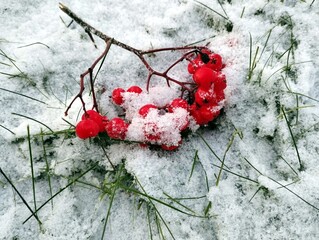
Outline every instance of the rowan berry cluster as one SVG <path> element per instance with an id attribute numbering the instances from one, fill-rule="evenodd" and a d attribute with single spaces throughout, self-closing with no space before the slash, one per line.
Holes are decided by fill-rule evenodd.
<path id="1" fill-rule="evenodd" d="M 226 87 L 226 77 L 221 71 L 223 67 L 222 59 L 219 54 L 213 53 L 206 49 L 201 50 L 196 58 L 191 61 L 188 65 L 188 72 L 193 75 L 193 80 L 198 86 L 194 92 L 194 103 L 190 105 L 189 109 L 191 116 L 195 119 L 196 123 L 200 125 L 204 125 L 208 123 L 214 119 L 220 114 L 220 110 L 222 105 L 221 102 L 225 99 L 224 90 Z"/>
<path id="2" fill-rule="evenodd" d="M 207 48 L 206 48 L 184 55 L 186 60 L 189 61 L 187 70 L 192 76 L 192 80 L 189 84 L 192 88 L 187 88 L 187 92 L 185 95 L 185 89 L 179 90 L 174 89 L 168 86 L 155 87 L 145 90 L 137 86 L 132 86 L 127 89 L 117 88 L 113 90 L 111 98 L 114 104 L 123 109 L 125 114 L 124 118 L 116 117 L 110 120 L 105 116 L 100 115 L 97 111 L 91 110 L 87 111 L 83 114 L 82 119 L 76 126 L 76 133 L 78 137 L 84 139 L 97 136 L 100 132 L 106 132 L 110 138 L 115 139 L 134 141 L 140 142 L 143 145 L 158 145 L 165 150 L 173 150 L 179 147 L 182 142 L 182 132 L 188 129 L 195 129 L 199 125 L 205 125 L 212 121 L 219 115 L 225 99 L 224 90 L 226 87 L 226 80 L 225 76 L 221 71 L 224 66 L 220 55 L 212 52 Z"/>

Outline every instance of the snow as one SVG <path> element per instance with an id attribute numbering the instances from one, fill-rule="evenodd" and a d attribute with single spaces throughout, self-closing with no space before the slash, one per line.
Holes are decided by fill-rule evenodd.
<path id="1" fill-rule="evenodd" d="M 319 191 L 318 143 L 319 53 L 316 30 L 319 23 L 319 1 L 273 1 L 257 0 L 253 2 L 241 1 L 199 1 L 224 16 L 224 18 L 194 1 L 142 1 L 138 0 L 108 1 L 80 1 L 68 0 L 63 3 L 91 25 L 114 38 L 139 49 L 146 49 L 186 45 L 204 39 L 199 45 L 209 43 L 208 48 L 222 56 L 226 66 L 223 71 L 227 79 L 226 97 L 223 113 L 209 126 L 199 128 L 192 122 L 192 132 L 184 137 L 179 149 L 171 152 L 142 147 L 137 143 L 80 140 L 67 131 L 57 135 L 51 134 L 48 127 L 54 131 L 70 130 L 68 122 L 75 125 L 82 113 L 80 100 L 76 100 L 68 115 L 63 116 L 67 106 L 79 90 L 79 77 L 102 52 L 105 46 L 104 42 L 95 37 L 97 49 L 80 26 L 74 23 L 67 27 L 71 19 L 60 10 L 58 1 L 10 1 L 0 2 L 0 50 L 0 93 L 0 167 L 33 210 L 34 204 L 27 127 L 31 130 L 31 148 L 34 166 L 36 206 L 40 206 L 50 198 L 49 175 L 53 195 L 70 183 L 72 184 L 55 197 L 37 213 L 42 223 L 41 228 L 34 217 L 23 223 L 32 213 L 0 172 L 0 239 L 101 239 L 108 208 L 112 205 L 105 231 L 105 239 L 162 239 L 161 234 L 170 239 L 210 239 L 318 239 Z M 135 55 L 113 45 L 96 80 L 101 112 L 111 118 L 117 116 L 119 108 L 110 101 L 111 91 L 117 87 L 127 88 L 133 85 L 141 86 L 145 91 L 147 71 Z M 164 106 L 176 97 L 176 85 L 168 90 L 164 79 L 153 78 L 150 93 L 154 90 L 158 95 L 126 93 L 128 120 L 134 119 L 128 134 L 132 140 L 142 141 L 141 129 L 147 121 L 161 118 L 161 128 L 167 132 L 165 143 L 178 144 L 180 136 L 177 124 L 172 128 L 166 128 L 175 116 L 167 113 L 165 119 L 156 109 L 144 120 L 136 113 L 141 106 L 151 103 Z M 113 168 L 110 162 L 119 168 L 124 163 L 125 173 L 138 192 L 145 193 L 155 199 L 118 189 L 112 202 L 110 196 L 102 193 L 116 177 L 110 173 Z M 165 70 L 182 52 L 165 52 L 149 58 L 150 63 L 157 71 Z M 171 74 L 190 80 L 184 63 Z M 84 99 L 89 109 L 93 104 L 86 82 Z M 71 182 L 96 163 L 96 167 L 80 178 L 81 182 Z M 232 32 L 226 31 L 227 17 L 233 24 Z M 223 159 L 225 165 L 217 185 L 217 178 Z M 176 208 L 188 213 L 207 217 L 194 217 L 178 212 Z M 14 75 L 24 72 L 27 77 L 11 77 L 2 73 Z M 178 117 L 187 117 L 187 112 L 179 108 Z M 41 140 L 41 130 L 47 134 Z M 250 69 L 253 75 L 248 80 Z M 25 95 L 17 95 L 7 90 Z M 162 233 L 158 228 L 160 222 Z"/>

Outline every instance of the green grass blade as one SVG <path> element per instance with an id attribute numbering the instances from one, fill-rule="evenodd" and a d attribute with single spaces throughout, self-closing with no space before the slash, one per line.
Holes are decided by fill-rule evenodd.
<path id="1" fill-rule="evenodd" d="M 218 186 L 221 176 L 222 172 L 224 168 L 226 157 L 226 156 L 232 145 L 237 134 L 238 135 L 240 136 L 238 137 L 242 137 L 241 132 L 236 129 L 232 134 L 232 135 L 228 143 L 225 151 L 223 156 L 222 163 L 220 167 L 216 182 L 216 186 Z"/>
<path id="2" fill-rule="evenodd" d="M 33 162 L 32 149 L 31 144 L 30 129 L 28 125 L 27 127 L 27 136 L 28 142 L 29 154 L 31 170 L 32 184 L 33 199 L 34 203 L 34 210 L 35 212 L 37 208 L 36 201 L 36 197 L 35 180 L 34 173 Z"/>
<path id="3" fill-rule="evenodd" d="M 301 96 L 305 97 L 312 100 L 316 102 L 319 102 L 319 100 L 311 97 L 307 95 L 300 93 L 291 91 L 287 91 L 287 93 L 289 93 Z"/>
<path id="4" fill-rule="evenodd" d="M 248 177 L 243 176 L 237 173 L 236 173 L 224 168 L 223 171 L 227 172 L 240 178 L 242 178 L 246 180 L 250 181 L 254 183 L 259 184 L 258 181 L 251 179 Z M 222 168 L 221 167 L 215 164 L 211 164 L 214 166 L 218 168 Z"/>
<path id="5" fill-rule="evenodd" d="M 42 125 L 47 128 L 47 129 L 51 131 L 51 133 L 55 134 L 54 133 L 54 131 L 49 127 L 45 124 L 31 117 L 26 116 L 21 114 L 15 113 L 11 113 L 14 115 L 18 116 L 23 117 L 36 122 Z"/>
<path id="6" fill-rule="evenodd" d="M 184 211 L 169 204 L 156 198 L 132 188 L 125 186 L 121 185 L 121 188 L 124 190 L 140 195 L 149 199 L 150 200 L 157 202 L 167 207 L 171 208 L 171 209 L 184 214 L 189 216 L 203 218 L 203 216 L 197 215 L 192 214 Z"/>
<path id="7" fill-rule="evenodd" d="M 188 180 L 189 182 L 191 178 L 195 167 L 196 161 L 197 163 L 198 155 L 198 150 L 195 151 L 195 156 L 194 156 L 192 165 L 190 175 Z"/>
<path id="8" fill-rule="evenodd" d="M 64 187 L 62 188 L 51 197 L 47 200 L 38 208 L 37 209 L 34 213 L 25 220 L 24 220 L 23 224 L 24 224 L 35 214 L 39 211 L 48 203 L 54 198 L 57 196 L 66 189 L 72 185 L 79 179 L 92 170 L 99 165 L 96 163 L 81 174 L 77 177 L 74 179 Z"/>
<path id="9" fill-rule="evenodd" d="M 103 228 L 101 239 L 102 240 L 103 240 L 105 235 L 107 223 L 111 213 L 111 210 L 115 195 L 115 194 L 119 187 L 122 173 L 124 168 L 123 165 L 120 165 L 119 169 L 116 175 L 116 181 L 113 187 L 113 190 L 110 199 L 110 201 L 106 216 L 104 223 Z"/>
<path id="10" fill-rule="evenodd" d="M 0 128 L 1 127 L 6 130 L 10 132 L 11 134 L 16 135 L 14 132 L 4 126 L 0 124 Z"/>
<path id="11" fill-rule="evenodd" d="M 147 216 L 149 231 L 150 239 L 153 240 L 152 227 L 150 216 L 150 207 L 148 206 L 146 207 L 147 211 Z"/>
<path id="12" fill-rule="evenodd" d="M 250 203 L 257 194 L 263 187 L 259 187 L 257 190 L 250 199 L 249 201 Z"/>
<path id="13" fill-rule="evenodd" d="M 158 215 L 164 224 L 166 228 L 170 234 L 173 239 L 175 240 L 175 238 L 173 234 L 168 225 L 157 209 L 155 205 L 152 200 L 155 200 L 155 198 L 150 198 L 150 196 L 146 194 L 146 192 L 143 187 L 140 183 L 136 177 L 136 181 L 144 193 L 144 194 L 148 199 L 150 203 L 151 203 L 154 208 L 156 212 L 156 215 Z M 167 206 L 169 204 L 163 204 Z M 172 208 L 174 207 L 172 206 L 171 206 Z M 164 237 L 163 234 L 162 236 Z"/>
<path id="14" fill-rule="evenodd" d="M 299 164 L 299 171 L 302 171 L 303 170 L 303 166 L 301 160 L 301 159 L 297 145 L 295 138 L 292 131 L 291 127 L 289 123 L 283 106 L 282 105 L 282 109 L 283 115 L 284 117 L 289 130 L 290 135 L 292 139 L 293 143 L 297 156 Z"/>
<path id="15" fill-rule="evenodd" d="M 319 211 L 319 208 L 309 202 L 294 192 L 288 188 L 284 185 L 274 179 L 270 177 L 268 177 L 269 179 L 273 181 L 279 185 L 283 188 L 284 188 L 291 193 L 301 200 L 308 205 L 312 207 L 318 211 Z"/>
<path id="16" fill-rule="evenodd" d="M 36 210 L 35 213 L 32 209 L 20 193 L 14 185 L 10 179 L 3 171 L 1 167 L 0 168 L 0 172 L 12 187 L 14 190 L 18 195 L 21 199 L 23 203 L 24 203 L 31 213 L 32 215 L 28 218 L 31 218 L 33 215 L 41 226 L 42 223 L 36 214 Z"/>
<path id="17" fill-rule="evenodd" d="M 227 20 L 229 20 L 228 17 L 227 17 L 223 15 L 211 8 L 207 6 L 207 5 L 200 2 L 196 0 L 194 0 L 194 1 L 205 8 L 206 8 L 218 15 L 223 18 Z"/>
<path id="18" fill-rule="evenodd" d="M 202 140 L 208 148 L 212 154 L 216 157 L 218 161 L 222 163 L 222 160 L 220 158 L 215 152 L 212 148 L 200 133 L 197 133 L 197 134 Z M 231 169 L 225 164 L 224 166 L 229 169 Z"/>
<path id="19" fill-rule="evenodd" d="M 298 174 L 290 164 L 281 156 L 280 157 L 290 168 L 298 177 L 299 175 Z"/>
<path id="20" fill-rule="evenodd" d="M 3 88 L 0 87 L 0 90 L 12 93 L 13 94 L 14 94 L 30 99 L 34 101 L 36 101 L 43 104 L 47 105 L 48 104 L 44 102 L 35 98 L 29 96 L 16 92 Z"/>
<path id="21" fill-rule="evenodd" d="M 190 212 L 193 212 L 191 213 L 196 214 L 193 210 L 181 203 L 176 199 L 167 194 L 168 193 L 163 192 L 163 193 L 167 198 L 168 196 L 168 199 L 174 202 L 180 206 L 184 208 Z"/>
<path id="22" fill-rule="evenodd" d="M 244 157 L 244 160 L 256 171 L 261 175 L 263 175 L 260 171 L 251 164 L 249 160 L 248 162 L 248 159 Z"/>
<path id="23" fill-rule="evenodd" d="M 208 204 L 205 208 L 204 211 L 205 216 L 207 216 L 210 209 L 211 209 L 212 203 L 210 200 Z"/>
<path id="24" fill-rule="evenodd" d="M 44 137 L 42 133 L 43 133 L 43 132 L 41 128 L 41 138 L 42 144 L 43 156 L 46 164 L 46 168 L 45 171 L 47 175 L 48 184 L 49 188 L 50 196 L 51 197 L 53 196 L 51 180 L 50 171 L 50 169 L 47 157 L 46 148 L 44 142 Z M 52 208 L 53 210 L 53 198 L 51 202 Z"/>

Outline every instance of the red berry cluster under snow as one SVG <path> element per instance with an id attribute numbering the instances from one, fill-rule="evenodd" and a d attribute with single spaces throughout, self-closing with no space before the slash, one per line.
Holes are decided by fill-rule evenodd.
<path id="1" fill-rule="evenodd" d="M 193 87 L 189 94 L 181 98 L 182 94 L 179 90 L 166 86 L 154 87 L 146 91 L 137 86 L 133 86 L 127 89 L 119 88 L 114 89 L 112 93 L 112 99 L 113 103 L 121 107 L 125 113 L 125 117 L 121 118 L 117 117 L 109 120 L 107 117 L 101 115 L 94 110 L 90 110 L 83 114 L 82 119 L 76 126 L 76 133 L 78 137 L 83 139 L 97 136 L 101 132 L 106 132 L 110 138 L 123 140 L 136 141 L 145 144 L 159 145 L 166 150 L 175 150 L 182 142 L 182 138 L 181 133 L 188 129 L 194 130 L 199 125 L 203 125 L 207 124 L 216 118 L 220 113 L 224 100 L 224 90 L 226 87 L 226 80 L 225 76 L 221 71 L 223 67 L 221 56 L 206 49 L 204 49 L 188 59 L 188 72 L 192 74 L 193 82 Z"/>
<path id="2" fill-rule="evenodd" d="M 190 106 L 189 110 L 191 115 L 199 125 L 204 125 L 208 123 L 214 119 L 220 114 L 220 110 L 222 107 L 223 100 L 225 99 L 224 90 L 226 87 L 226 76 L 220 71 L 223 67 L 222 59 L 220 55 L 216 54 L 204 49 L 198 54 L 196 58 L 191 61 L 188 65 L 188 72 L 193 75 L 193 80 L 198 86 L 194 93 L 194 103 Z"/>

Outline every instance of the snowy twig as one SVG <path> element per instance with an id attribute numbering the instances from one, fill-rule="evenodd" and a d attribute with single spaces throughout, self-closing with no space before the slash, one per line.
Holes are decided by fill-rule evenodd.
<path id="1" fill-rule="evenodd" d="M 73 103 L 79 97 L 83 106 L 84 111 L 86 112 L 85 105 L 82 96 L 84 89 L 84 77 L 90 73 L 90 77 L 92 77 L 92 72 L 95 66 L 102 58 L 106 56 L 112 44 L 116 45 L 122 48 L 135 54 L 145 66 L 149 73 L 148 74 L 146 88 L 148 91 L 150 81 L 153 75 L 163 77 L 166 81 L 169 86 L 169 82 L 173 82 L 181 86 L 183 91 L 187 91 L 191 92 L 193 90 L 186 85 L 190 85 L 193 83 L 184 82 L 180 81 L 168 76 L 168 73 L 172 68 L 185 59 L 187 60 L 192 54 L 200 52 L 203 49 L 207 49 L 207 47 L 199 46 L 192 46 L 174 47 L 153 49 L 144 51 L 134 48 L 115 39 L 107 35 L 96 29 L 84 21 L 68 8 L 61 3 L 59 5 L 60 9 L 64 12 L 82 27 L 87 33 L 92 34 L 97 36 L 106 42 L 106 49 L 103 53 L 93 64 L 89 69 L 80 76 L 80 91 L 71 102 L 66 111 L 65 110 L 65 115 L 67 115 L 68 111 Z M 163 72 L 161 72 L 154 70 L 145 58 L 145 55 L 158 52 L 171 51 L 182 51 L 187 50 L 189 51 L 171 65 L 168 69 Z M 97 109 L 97 104 L 94 93 L 94 89 L 91 80 L 91 85 L 93 96 L 93 108 Z"/>

